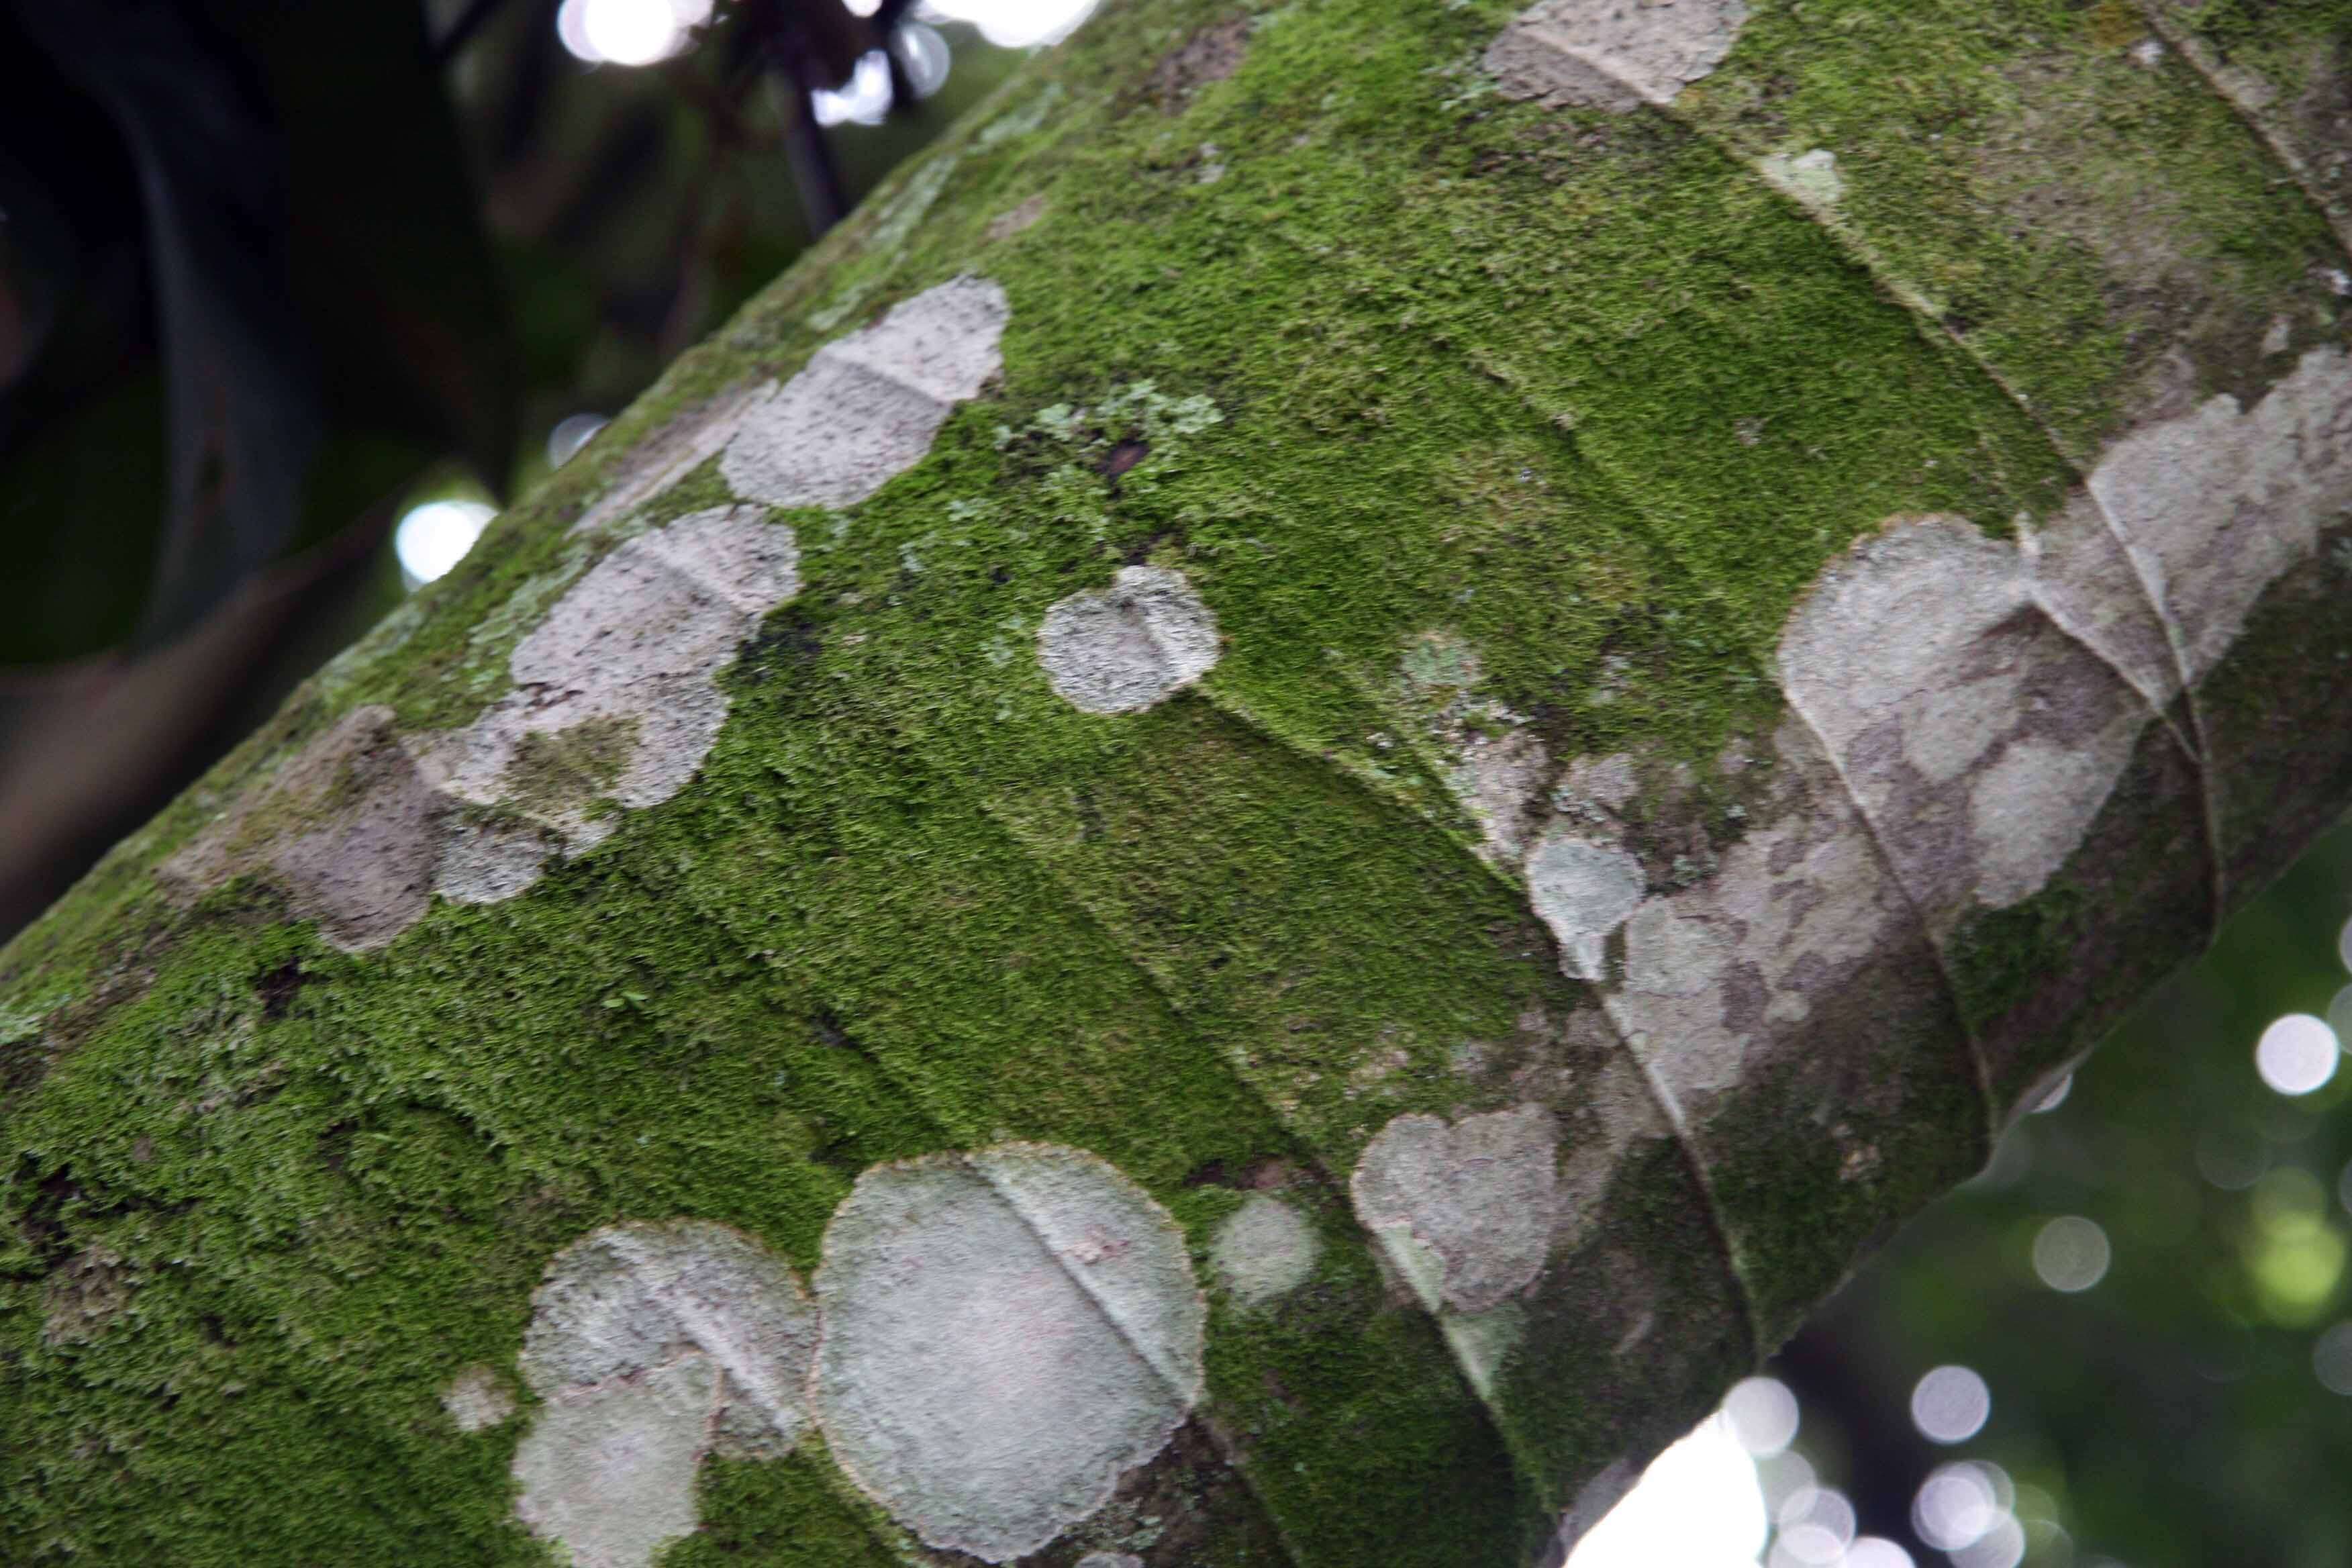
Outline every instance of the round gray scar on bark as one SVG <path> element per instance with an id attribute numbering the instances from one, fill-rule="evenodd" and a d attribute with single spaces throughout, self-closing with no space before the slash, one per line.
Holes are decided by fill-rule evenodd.
<path id="1" fill-rule="evenodd" d="M 1727 57 L 1749 13 L 1746 0 L 1544 0 L 1520 14 L 1487 48 L 1484 64 L 1506 97 L 1539 100 L 1556 105 L 1629 112 L 1643 104 L 1668 105 L 1685 86 L 1709 74 Z"/>
<path id="2" fill-rule="evenodd" d="M 1143 710 L 1207 674 L 1221 656 L 1214 616 L 1180 572 L 1153 566 L 1130 566 L 1120 569 L 1108 589 L 1084 591 L 1063 599 L 1048 608 L 1037 637 L 1037 656 L 1055 693 L 1084 711 L 1107 714 Z"/>
<path id="3" fill-rule="evenodd" d="M 562 1544 L 578 1568 L 646 1568 L 659 1546 L 695 1529 L 694 1475 L 706 1452 L 763 1458 L 787 1453 L 808 1425 L 803 1391 L 818 1336 L 816 1312 L 789 1268 L 756 1242 L 725 1227 L 699 1221 L 620 1225 L 594 1232 L 556 1255 L 533 1299 L 534 1312 L 518 1363 L 525 1380 L 543 1402 L 513 1459 L 518 1516 L 538 1534 Z"/>
<path id="4" fill-rule="evenodd" d="M 1150 1195 L 1098 1156 L 1072 1148 L 1017 1143 L 877 1167 L 862 1175 L 828 1226 L 814 1285 L 824 1327 L 814 1384 L 818 1417 L 833 1456 L 858 1486 L 928 1544 L 1001 1563 L 1036 1551 L 1109 1501 L 1121 1474 L 1158 1455 L 1202 1394 L 1204 1306 L 1179 1226 Z"/>
<path id="5" fill-rule="evenodd" d="M 1524 1104 L 1508 1110 L 1468 1116 L 1451 1125 L 1432 1114 L 1410 1113 L 1394 1118 L 1368 1145 L 1355 1168 L 1349 1187 L 1357 1215 L 1429 1309 L 1476 1314 L 1502 1304 L 1539 1277 L 1549 1252 L 1559 1207 L 1556 1120 L 1542 1105 Z"/>
<path id="6" fill-rule="evenodd" d="M 1000 341 L 1010 312 L 1004 290 L 992 280 L 966 277 L 935 287 L 896 306 L 880 322 L 824 345 L 798 374 L 750 405 L 719 461 L 722 477 L 736 495 L 771 506 L 843 508 L 859 503 L 925 457 L 953 405 L 974 397 L 1002 368 Z"/>
<path id="7" fill-rule="evenodd" d="M 635 810 L 671 798 L 693 778 L 724 723 L 729 700 L 714 680 L 765 614 L 798 593 L 798 553 L 793 532 L 747 504 L 696 512 L 620 544 L 567 592 L 509 658 L 514 689 L 466 729 L 417 738 L 412 747 L 428 778 L 455 799 L 520 815 L 498 824 L 460 823 L 446 836 L 436 879 L 437 889 L 459 902 L 486 902 L 517 894 L 536 880 L 551 837 L 574 852 L 602 840 L 616 826 L 604 801 Z"/>
<path id="8" fill-rule="evenodd" d="M 1310 1278 L 1320 1252 L 1320 1242 L 1309 1222 L 1290 1205 L 1263 1193 L 1253 1194 L 1218 1227 L 1212 1243 L 1211 1261 L 1224 1289 L 1240 1305 L 1255 1308 L 1297 1289 Z"/>
<path id="9" fill-rule="evenodd" d="M 1604 976 L 1606 939 L 1641 906 L 1647 882 L 1639 860 L 1617 846 L 1595 842 L 1558 822 L 1547 828 L 1528 857 L 1524 868 L 1531 905 L 1560 944 L 1562 971 L 1575 979 L 1598 980 Z"/>
<path id="10" fill-rule="evenodd" d="M 458 1431 L 469 1434 L 505 1422 L 515 1411 L 515 1402 L 506 1384 L 491 1368 L 478 1364 L 463 1370 L 442 1389 L 438 1400 Z"/>

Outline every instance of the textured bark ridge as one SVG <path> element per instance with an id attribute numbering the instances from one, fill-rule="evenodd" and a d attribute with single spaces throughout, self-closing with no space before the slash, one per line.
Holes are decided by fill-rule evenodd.
<path id="1" fill-rule="evenodd" d="M 101 1562 L 1018 1563 L 1043 1568 L 1554 1563 L 1671 1438 L 1906 1215 L 1978 1166 L 1997 1131 L 2352 795 L 2352 385 L 2340 138 L 2345 26 L 2325 5 L 1548 0 L 1535 6 L 1131 0 L 1033 68 L 659 385 L 446 578 L 334 664 L 264 731 L 0 956 L 7 1221 L 0 1240 L 0 1559 Z"/>

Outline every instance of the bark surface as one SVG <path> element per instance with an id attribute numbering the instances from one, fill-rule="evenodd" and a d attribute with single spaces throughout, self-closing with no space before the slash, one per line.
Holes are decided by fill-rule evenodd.
<path id="1" fill-rule="evenodd" d="M 2352 259 L 2346 252 L 2347 5 L 2116 0 L 1544 0 L 1538 5 L 1125 0 L 948 137 L 231 758 L 0 954 L 0 1556 L 10 1562 L 583 1563 L 1511 1564 L 1549 1560 L 1904 1216 L 1979 1165 L 1997 1131 L 2352 797 Z"/>

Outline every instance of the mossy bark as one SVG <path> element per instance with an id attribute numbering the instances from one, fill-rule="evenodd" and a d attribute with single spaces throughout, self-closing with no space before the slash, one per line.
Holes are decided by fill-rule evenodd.
<path id="1" fill-rule="evenodd" d="M 1125 0 L 1032 68 L 700 349 L 550 484 L 1 953 L 0 1556 L 13 1563 L 543 1563 L 511 1464 L 544 1399 L 514 1373 L 549 1260 L 617 1222 L 718 1221 L 811 1276 L 852 1184 L 924 1154 L 1035 1143 L 1098 1155 L 1180 1228 L 1209 1305 L 1199 1390 L 1162 1449 L 1024 1563 L 1512 1564 L 1549 1554 L 1907 1214 L 1978 1165 L 2000 1125 L 2352 797 L 2352 403 L 2339 153 L 2313 141 L 2343 92 L 2352 7 L 1787 0 L 1669 7 L 1722 25 L 1669 90 L 1618 59 L 1597 3 Z M 904 470 L 846 504 L 763 507 L 730 488 L 729 450 L 820 350 L 960 279 L 955 331 L 988 333 L 985 383 L 932 397 Z M 713 1453 L 669 1563 L 950 1562 L 835 1460 L 824 1411 L 782 1458 Z M 1221 635 L 1213 664 L 1118 712 L 1066 700 L 1037 638 L 1048 609 L 1138 566 L 1189 586 Z M 1546 1228 L 1525 1279 L 1476 1205 L 1507 1130 L 1552 1152 L 1518 1174 Z M 581 722 L 532 732 L 525 639 L 583 615 Z M 1268 1194 L 1298 1226 L 1270 1298 L 1217 1262 L 1223 1223 Z M 681 701 L 725 717 L 676 784 L 627 794 Z M 1405 1123 L 1427 1199 L 1366 1212 L 1360 1162 Z M 500 794 L 453 792 L 443 758 L 488 741 L 522 734 Z M 1954 658 L 1924 686 L 1879 689 L 1907 616 Z M 813 401 L 782 446 L 868 438 Z M 1945 596 L 1900 574 L 1928 545 L 1958 565 Z M 754 592 L 726 563 L 784 527 Z M 1596 58 L 1629 100 L 1576 101 Z"/>

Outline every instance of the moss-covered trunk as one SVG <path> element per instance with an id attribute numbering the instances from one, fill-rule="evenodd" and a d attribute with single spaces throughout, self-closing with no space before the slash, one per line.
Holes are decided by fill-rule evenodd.
<path id="1" fill-rule="evenodd" d="M 13 1563 L 575 1563 L 1520 1564 L 1559 1546 L 1904 1215 L 1976 1167 L 2002 1124 L 2352 797 L 2352 431 L 2344 0 L 1653 0 L 1129 1 L 1024 73 L 287 710 L 0 955 L 6 1224 L 0 1231 L 0 1558 Z"/>

